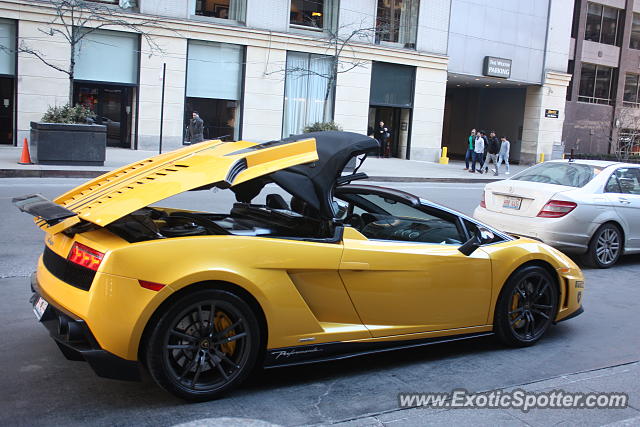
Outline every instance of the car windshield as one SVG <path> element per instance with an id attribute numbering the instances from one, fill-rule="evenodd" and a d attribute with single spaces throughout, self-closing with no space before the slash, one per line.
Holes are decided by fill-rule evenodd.
<path id="1" fill-rule="evenodd" d="M 550 163 L 539 164 L 528 169 L 513 177 L 513 180 L 547 183 L 565 186 L 578 187 L 582 187 L 586 184 L 603 169 L 592 165 L 572 163 Z"/>

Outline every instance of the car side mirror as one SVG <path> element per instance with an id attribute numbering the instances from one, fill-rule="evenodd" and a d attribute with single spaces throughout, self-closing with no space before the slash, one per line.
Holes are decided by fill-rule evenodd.
<path id="1" fill-rule="evenodd" d="M 487 229 L 482 227 L 478 227 L 478 233 L 474 233 L 471 238 L 458 248 L 459 251 L 466 256 L 470 256 L 473 252 L 483 244 L 489 242 L 493 240 L 495 236 L 491 231 Z"/>

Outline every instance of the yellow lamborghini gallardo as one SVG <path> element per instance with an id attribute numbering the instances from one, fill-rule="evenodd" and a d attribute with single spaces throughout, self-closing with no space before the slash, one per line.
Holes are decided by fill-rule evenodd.
<path id="1" fill-rule="evenodd" d="M 273 367 L 315 362 L 493 334 L 510 346 L 524 346 L 536 343 L 552 324 L 582 313 L 583 273 L 569 258 L 541 242 L 504 234 L 463 215 L 401 191 L 356 183 L 367 176 L 357 171 L 367 153 L 378 150 L 377 141 L 362 135 L 344 132 L 318 132 L 266 143 L 209 141 L 140 161 L 106 174 L 49 201 L 38 194 L 13 199 L 18 208 L 34 216 L 36 224 L 46 232 L 44 250 L 31 281 L 33 310 L 68 359 L 87 361 L 100 377 L 137 380 L 142 366 L 167 391 L 189 400 L 209 400 L 237 386 L 256 366 Z M 216 198 L 226 191 L 235 198 L 227 212 L 215 212 L 154 205 L 160 201 L 191 189 Z M 345 165 L 355 157 L 356 169 L 345 175 Z"/>

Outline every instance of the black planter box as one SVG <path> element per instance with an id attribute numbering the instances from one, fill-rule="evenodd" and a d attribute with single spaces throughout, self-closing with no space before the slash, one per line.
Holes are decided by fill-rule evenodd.
<path id="1" fill-rule="evenodd" d="M 106 151 L 106 125 L 69 124 L 31 122 L 30 139 L 30 150 L 31 158 L 34 163 L 48 165 L 77 165 L 104 166 Z"/>

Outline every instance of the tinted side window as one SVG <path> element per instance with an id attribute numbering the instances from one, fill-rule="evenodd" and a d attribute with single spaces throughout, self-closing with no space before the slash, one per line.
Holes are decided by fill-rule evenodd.
<path id="1" fill-rule="evenodd" d="M 632 194 L 640 195 L 640 169 L 636 168 L 623 168 L 616 170 L 615 174 L 621 193 Z"/>
<path id="2" fill-rule="evenodd" d="M 613 173 L 610 177 L 605 187 L 604 191 L 610 193 L 621 193 L 621 190 L 615 173 Z"/>

